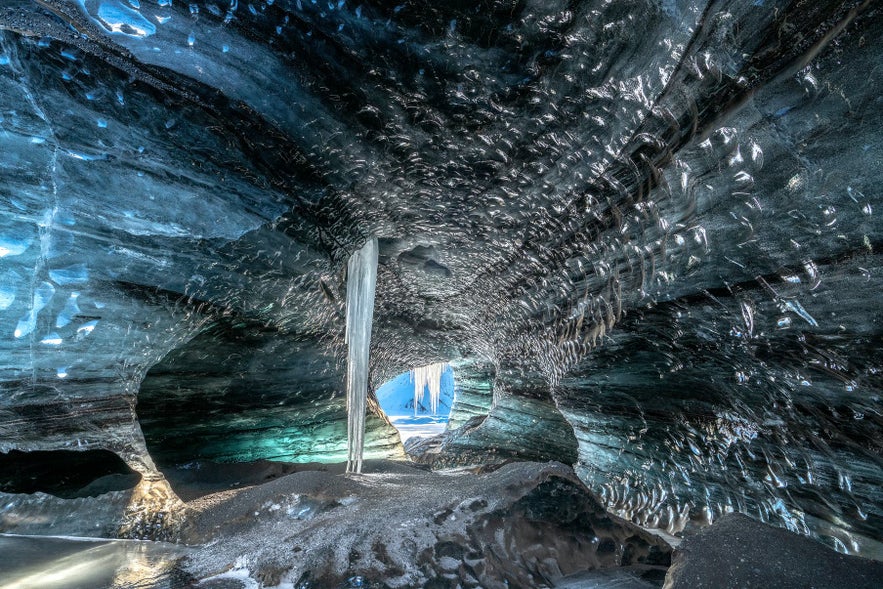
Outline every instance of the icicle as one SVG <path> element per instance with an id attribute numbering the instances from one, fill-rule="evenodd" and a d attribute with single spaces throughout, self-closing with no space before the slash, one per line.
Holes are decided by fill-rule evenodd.
<path id="1" fill-rule="evenodd" d="M 364 445 L 365 421 L 366 414 L 369 359 L 378 258 L 378 243 L 376 238 L 370 238 L 361 249 L 353 253 L 348 262 L 346 313 L 346 341 L 348 345 L 347 376 L 348 448 L 347 472 L 361 473 Z"/>
<path id="2" fill-rule="evenodd" d="M 414 405 L 415 417 L 417 414 L 417 409 L 424 396 L 424 390 L 428 385 L 430 396 L 430 407 L 433 414 L 437 414 L 441 388 L 441 377 L 444 370 L 448 367 L 448 363 L 435 363 L 426 366 L 415 368 L 411 370 L 411 377 L 414 383 Z"/>

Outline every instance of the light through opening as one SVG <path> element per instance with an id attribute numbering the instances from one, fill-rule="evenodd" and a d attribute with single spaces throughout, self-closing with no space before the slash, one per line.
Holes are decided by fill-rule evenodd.
<path id="1" fill-rule="evenodd" d="M 403 443 L 408 439 L 415 436 L 430 437 L 442 433 L 447 425 L 454 399 L 454 374 L 450 366 L 437 364 L 419 368 L 400 374 L 377 389 L 376 394 L 379 404 L 399 432 Z M 438 387 L 437 406 L 433 412 L 433 388 Z M 423 386 L 422 395 L 418 392 L 421 382 Z"/>

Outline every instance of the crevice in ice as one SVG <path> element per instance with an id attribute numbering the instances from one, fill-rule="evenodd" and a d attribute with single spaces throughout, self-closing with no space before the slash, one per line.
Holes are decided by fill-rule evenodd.
<path id="1" fill-rule="evenodd" d="M 364 445 L 365 421 L 366 414 L 369 360 L 378 257 L 378 242 L 376 238 L 370 238 L 361 249 L 353 253 L 348 262 L 346 313 L 346 342 L 348 346 L 347 371 L 347 411 L 348 417 L 347 472 L 361 473 Z"/>

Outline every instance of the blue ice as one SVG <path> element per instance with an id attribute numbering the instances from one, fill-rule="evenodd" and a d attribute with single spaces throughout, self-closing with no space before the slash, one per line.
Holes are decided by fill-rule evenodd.
<path id="1" fill-rule="evenodd" d="M 32 239 L 28 238 L 5 237 L 0 236 L 0 258 L 19 255 L 25 252 L 30 245 Z"/>
<path id="2" fill-rule="evenodd" d="M 55 332 L 52 332 L 44 337 L 40 342 L 41 344 L 48 345 L 60 345 L 63 343 L 63 339 Z"/>
<path id="3" fill-rule="evenodd" d="M 74 265 L 49 271 L 49 275 L 52 281 L 61 286 L 76 284 L 81 284 L 87 281 L 89 277 L 88 268 L 83 264 L 76 264 Z"/>
<path id="4" fill-rule="evenodd" d="M 19 338 L 23 337 L 31 333 L 35 329 L 37 316 L 39 313 L 50 301 L 55 292 L 55 288 L 50 283 L 44 282 L 34 290 L 31 308 L 25 316 L 20 319 L 14 332 L 14 337 Z"/>
<path id="5" fill-rule="evenodd" d="M 66 326 L 72 321 L 74 317 L 80 313 L 77 301 L 80 293 L 72 292 L 64 308 L 58 316 L 57 315 L 55 326 L 59 328 Z"/>
<path id="6" fill-rule="evenodd" d="M 0 287 L 0 311 L 8 309 L 11 306 L 15 299 L 15 289 L 10 285 L 1 284 Z"/>
<path id="7" fill-rule="evenodd" d="M 81 9 L 106 31 L 112 34 L 120 34 L 136 38 L 143 38 L 155 34 L 157 28 L 153 24 L 137 11 L 123 5 L 115 0 L 105 0 L 101 1 L 95 14 L 91 14 L 86 6 L 86 0 L 78 0 Z"/>

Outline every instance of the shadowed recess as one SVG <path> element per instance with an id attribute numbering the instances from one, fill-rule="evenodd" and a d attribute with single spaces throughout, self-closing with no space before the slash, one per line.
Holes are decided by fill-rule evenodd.
<path id="1" fill-rule="evenodd" d="M 64 450 L 44 451 L 25 451 L 11 450 L 0 454 L 0 492 L 29 494 L 41 492 L 65 499 L 93 497 L 106 493 L 134 488 L 141 479 L 141 475 L 129 468 L 118 455 L 107 450 L 68 451 Z"/>

